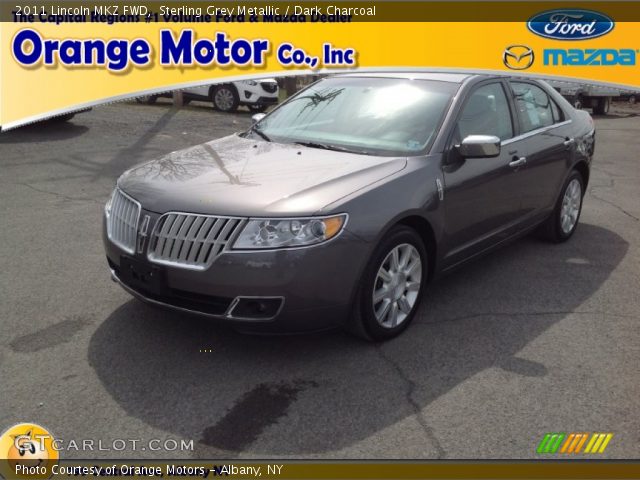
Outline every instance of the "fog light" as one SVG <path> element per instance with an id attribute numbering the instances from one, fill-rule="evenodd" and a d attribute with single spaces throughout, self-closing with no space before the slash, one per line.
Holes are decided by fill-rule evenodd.
<path id="1" fill-rule="evenodd" d="M 276 316 L 280 309 L 284 300 L 280 297 L 237 297 L 228 314 L 229 317 L 234 318 L 262 320 L 270 319 Z"/>

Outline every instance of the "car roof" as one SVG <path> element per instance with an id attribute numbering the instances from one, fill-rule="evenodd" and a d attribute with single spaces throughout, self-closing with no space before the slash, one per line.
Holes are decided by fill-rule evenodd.
<path id="1" fill-rule="evenodd" d="M 391 71 L 389 72 L 366 72 L 342 74 L 334 75 L 337 77 L 352 77 L 369 78 L 373 77 L 382 78 L 397 78 L 404 79 L 427 80 L 455 83 L 462 83 L 469 78 L 479 76 L 473 74 L 434 72 L 413 72 L 409 71 L 395 72 Z"/>

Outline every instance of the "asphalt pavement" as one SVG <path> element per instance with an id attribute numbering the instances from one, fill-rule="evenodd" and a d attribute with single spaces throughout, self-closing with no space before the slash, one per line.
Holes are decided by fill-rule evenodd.
<path id="1" fill-rule="evenodd" d="M 580 226 L 570 242 L 553 246 L 529 236 L 433 284 L 415 322 L 403 336 L 382 345 L 369 344 L 341 332 L 296 336 L 247 336 L 218 326 L 211 321 L 156 309 L 138 302 L 110 281 L 101 241 L 101 217 L 104 204 L 119 174 L 133 164 L 246 128 L 251 123 L 249 111 L 225 116 L 198 102 L 177 111 L 164 102 L 158 105 L 112 104 L 78 115 L 69 123 L 43 123 L 0 134 L 0 380 L 0 431 L 17 422 L 39 422 L 64 442 L 90 438 L 110 448 L 115 439 L 193 440 L 194 451 L 65 451 L 63 458 L 277 458 L 432 459 L 536 458 L 536 447 L 546 432 L 610 432 L 615 434 L 602 458 L 640 458 L 640 250 L 640 117 L 629 109 L 596 119 L 597 148 Z"/>

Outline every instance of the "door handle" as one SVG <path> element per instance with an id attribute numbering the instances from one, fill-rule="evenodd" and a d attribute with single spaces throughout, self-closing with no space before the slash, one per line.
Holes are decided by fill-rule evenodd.
<path id="1" fill-rule="evenodd" d="M 573 138 L 566 138 L 564 142 L 563 141 L 564 146 L 568 147 L 573 145 L 575 143 L 575 139 Z"/>
<path id="2" fill-rule="evenodd" d="M 510 167 L 515 168 L 526 164 L 526 157 L 513 157 L 513 159 L 509 164 Z"/>

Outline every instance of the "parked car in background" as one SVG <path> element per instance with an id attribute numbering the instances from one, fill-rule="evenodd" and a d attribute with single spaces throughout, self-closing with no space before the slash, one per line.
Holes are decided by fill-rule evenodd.
<path id="1" fill-rule="evenodd" d="M 361 74 L 330 77 L 309 86 L 267 114 L 255 115 L 257 122 L 247 131 L 196 146 L 135 167 L 122 174 L 105 208 L 103 239 L 112 279 L 133 295 L 149 303 L 219 319 L 247 332 L 300 332 L 342 326 L 371 340 L 385 340 L 400 334 L 413 319 L 430 280 L 535 229 L 554 242 L 568 241 L 577 227 L 590 170 L 595 138 L 594 123 L 587 112 L 574 109 L 560 94 L 544 82 L 505 76 L 411 73 Z"/>
<path id="2" fill-rule="evenodd" d="M 220 84 L 193 87 L 182 90 L 185 102 L 193 100 L 210 101 L 217 110 L 225 112 L 232 112 L 242 105 L 247 106 L 251 112 L 264 112 L 268 106 L 277 104 L 279 97 L 278 82 L 274 79 L 262 79 L 258 80 L 246 80 Z M 160 97 L 172 97 L 172 92 L 138 97 L 137 101 L 141 103 L 153 104 Z"/>

